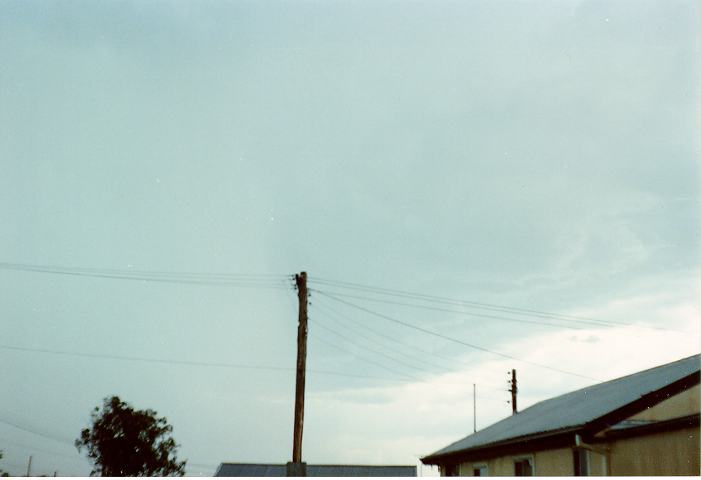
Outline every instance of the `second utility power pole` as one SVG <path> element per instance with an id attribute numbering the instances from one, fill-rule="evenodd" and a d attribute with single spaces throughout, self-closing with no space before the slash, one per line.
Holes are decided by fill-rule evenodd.
<path id="1" fill-rule="evenodd" d="M 302 272 L 295 276 L 299 302 L 297 348 L 296 381 L 295 404 L 292 462 L 287 464 L 287 476 L 301 477 L 306 476 L 306 464 L 302 462 L 302 440 L 303 434 L 304 412 L 305 381 L 306 365 L 307 335 L 307 303 L 308 299 L 307 280 L 307 272 Z"/>
<path id="2" fill-rule="evenodd" d="M 510 382 L 511 386 L 510 390 L 511 394 L 512 414 L 516 414 L 518 412 L 517 407 L 517 394 L 518 392 L 516 374 L 516 370 L 512 368 L 511 375 L 512 377 Z"/>

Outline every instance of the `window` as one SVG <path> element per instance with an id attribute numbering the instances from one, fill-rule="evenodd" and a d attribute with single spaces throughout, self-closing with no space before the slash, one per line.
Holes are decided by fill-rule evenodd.
<path id="1" fill-rule="evenodd" d="M 589 476 L 589 452 L 584 449 L 576 449 L 573 451 L 574 459 L 574 476 Z"/>
<path id="2" fill-rule="evenodd" d="M 486 465 L 484 464 L 473 464 L 473 476 L 488 476 L 488 469 Z"/>
<path id="3" fill-rule="evenodd" d="M 532 458 L 523 458 L 519 459 L 514 459 L 514 476 L 533 476 L 533 463 Z"/>

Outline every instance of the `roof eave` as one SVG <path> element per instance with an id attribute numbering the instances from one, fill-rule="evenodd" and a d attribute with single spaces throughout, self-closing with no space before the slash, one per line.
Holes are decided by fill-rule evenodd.
<path id="1" fill-rule="evenodd" d="M 455 457 L 472 456 L 485 454 L 491 451 L 511 447 L 523 447 L 523 443 L 536 442 L 540 443 L 550 440 L 559 440 L 564 436 L 583 431 L 585 425 L 578 425 L 555 430 L 525 435 L 501 441 L 465 449 L 442 453 L 437 453 L 421 458 L 422 463 L 435 465 Z"/>

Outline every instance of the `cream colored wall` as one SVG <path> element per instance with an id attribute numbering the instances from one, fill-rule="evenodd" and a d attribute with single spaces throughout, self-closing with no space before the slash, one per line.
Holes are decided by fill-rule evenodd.
<path id="1" fill-rule="evenodd" d="M 697 385 L 691 388 L 629 418 L 631 419 L 642 420 L 663 420 L 680 417 L 701 412 L 701 385 Z"/>
<path id="2" fill-rule="evenodd" d="M 572 449 L 568 448 L 557 449 L 535 452 L 534 455 L 534 472 L 536 476 L 572 476 L 574 473 L 574 462 Z"/>
<path id="3" fill-rule="evenodd" d="M 608 448 L 608 455 L 599 452 L 589 451 L 589 476 L 631 476 L 699 475 L 701 466 L 699 461 L 701 449 L 699 428 L 688 428 L 672 432 L 664 432 L 627 439 L 619 439 L 607 445 L 598 443 L 595 448 L 604 450 Z M 532 452 L 535 476 L 572 476 L 574 472 L 573 452 L 571 448 L 556 449 Z M 459 472 L 461 476 L 472 476 L 474 466 L 487 464 L 489 476 L 514 476 L 514 459 L 524 455 L 509 455 L 501 457 L 461 463 Z"/>
<path id="4" fill-rule="evenodd" d="M 460 466 L 460 476 L 473 476 L 473 469 L 478 465 L 487 465 L 489 476 L 514 476 L 514 470 L 512 457 L 501 457 L 497 458 L 494 458 L 481 461 L 473 461 L 462 463 Z"/>
<path id="5" fill-rule="evenodd" d="M 617 440 L 610 445 L 610 474 L 616 476 L 641 475 L 653 475 L 657 476 L 672 475 L 700 475 L 700 457 L 701 447 L 698 428 L 688 428 L 686 429 L 634 438 Z"/>
<path id="6" fill-rule="evenodd" d="M 519 454 L 477 461 L 465 462 L 460 465 L 460 476 L 472 476 L 474 467 L 487 464 L 489 476 L 514 476 L 514 460 L 526 456 L 531 455 L 533 460 L 534 472 L 536 476 L 573 476 L 573 454 L 571 449 L 567 448 L 550 450 L 538 451 L 523 455 Z"/>

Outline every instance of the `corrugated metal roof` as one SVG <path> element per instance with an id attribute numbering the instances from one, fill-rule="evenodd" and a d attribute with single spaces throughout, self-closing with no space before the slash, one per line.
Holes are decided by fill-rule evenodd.
<path id="1" fill-rule="evenodd" d="M 416 466 L 390 466 L 368 465 L 306 465 L 307 477 L 416 477 Z M 221 463 L 214 476 L 221 477 L 285 477 L 287 469 L 285 464 L 259 464 L 237 463 Z"/>
<path id="2" fill-rule="evenodd" d="M 428 456 L 430 457 L 458 452 L 535 434 L 564 430 L 581 426 L 630 403 L 649 393 L 653 392 L 700 370 L 701 356 L 695 355 L 690 357 L 624 377 L 588 387 L 540 402 L 520 412 L 466 437 Z"/>

